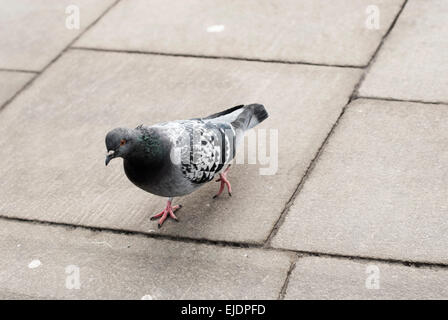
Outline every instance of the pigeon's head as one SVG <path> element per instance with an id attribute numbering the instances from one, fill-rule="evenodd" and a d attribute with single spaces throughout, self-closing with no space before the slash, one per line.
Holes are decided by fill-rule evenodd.
<path id="1" fill-rule="evenodd" d="M 107 133 L 105 141 L 108 153 L 106 157 L 105 163 L 106 167 L 111 160 L 117 157 L 126 157 L 132 150 L 134 145 L 135 139 L 135 135 L 131 129 L 123 128 L 116 128 Z"/>

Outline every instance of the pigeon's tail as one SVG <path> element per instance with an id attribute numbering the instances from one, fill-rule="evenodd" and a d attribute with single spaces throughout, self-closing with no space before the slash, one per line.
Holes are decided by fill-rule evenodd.
<path id="1" fill-rule="evenodd" d="M 268 114 L 266 110 L 263 105 L 259 104 L 251 104 L 243 107 L 243 110 L 233 122 L 231 123 L 235 130 L 241 130 L 245 131 L 250 129 L 254 127 L 263 121 L 268 118 Z"/>

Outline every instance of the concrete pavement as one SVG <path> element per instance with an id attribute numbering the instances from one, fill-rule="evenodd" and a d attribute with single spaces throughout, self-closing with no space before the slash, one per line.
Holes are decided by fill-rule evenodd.
<path id="1" fill-rule="evenodd" d="M 112 1 L 17 1 L 0 13 L 0 22 L 9 28 L 0 28 L 0 248 L 4 254 L 0 266 L 0 298 L 7 299 L 310 299 L 448 298 L 447 224 L 448 168 L 447 116 L 446 47 L 447 32 L 443 14 L 448 8 L 443 1 L 400 0 L 392 1 L 266 1 L 192 3 L 130 0 Z M 230 173 L 234 196 L 211 200 L 218 187 L 212 182 L 191 195 L 174 199 L 184 207 L 177 214 L 182 222 L 167 221 L 159 231 L 149 217 L 163 208 L 165 200 L 137 189 L 126 178 L 119 160 L 104 168 L 104 134 L 112 128 L 203 116 L 241 103 L 263 102 L 271 117 L 258 128 L 277 133 L 278 164 L 274 175 L 259 175 L 265 164 L 236 164 Z M 80 20 L 79 29 L 72 25 L 78 7 Z"/>

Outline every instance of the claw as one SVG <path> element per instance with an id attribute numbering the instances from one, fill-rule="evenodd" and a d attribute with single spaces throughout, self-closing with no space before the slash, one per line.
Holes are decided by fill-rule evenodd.
<path id="1" fill-rule="evenodd" d="M 218 192 L 214 197 L 213 195 L 213 199 L 215 199 L 220 196 L 223 191 L 226 185 L 227 187 L 229 195 L 230 196 L 232 196 L 232 192 L 231 185 L 228 179 L 227 178 L 227 174 L 230 168 L 230 164 L 224 171 L 223 173 L 219 174 L 219 178 L 215 181 L 220 182 L 221 182 L 220 188 Z"/>
<path id="2" fill-rule="evenodd" d="M 150 220 L 154 220 L 160 217 L 164 214 L 165 210 L 161 212 L 152 216 L 151 218 L 150 216 Z"/>
<path id="3" fill-rule="evenodd" d="M 168 200 L 166 208 L 161 212 L 151 217 L 150 220 L 154 220 L 158 218 L 160 218 L 158 222 L 158 228 L 160 229 L 164 222 L 168 217 L 168 216 L 173 219 L 177 222 L 179 222 L 179 220 L 175 214 L 174 213 L 174 212 L 183 207 L 181 205 L 171 206 L 171 200 Z"/>
<path id="4" fill-rule="evenodd" d="M 169 210 L 169 213 L 170 217 L 176 221 L 178 221 L 178 219 L 175 214 L 174 214 L 172 210 Z"/>

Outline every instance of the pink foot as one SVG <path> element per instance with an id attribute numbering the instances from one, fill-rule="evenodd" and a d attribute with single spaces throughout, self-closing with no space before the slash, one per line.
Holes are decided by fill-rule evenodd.
<path id="1" fill-rule="evenodd" d="M 161 212 L 152 216 L 150 219 L 153 220 L 160 218 L 158 222 L 158 228 L 162 228 L 161 227 L 164 222 L 168 217 L 168 215 L 173 219 L 178 222 L 179 221 L 175 214 L 173 213 L 182 207 L 181 205 L 172 206 L 171 204 L 172 200 L 168 200 L 166 208 Z"/>
<path id="2" fill-rule="evenodd" d="M 230 182 L 227 178 L 227 175 L 230 169 L 230 165 L 222 172 L 224 173 L 219 174 L 220 178 L 215 181 L 220 182 L 221 182 L 220 188 L 217 194 L 213 197 L 214 199 L 221 195 L 224 190 L 225 186 L 227 186 L 229 196 L 232 196 L 232 191 Z"/>

